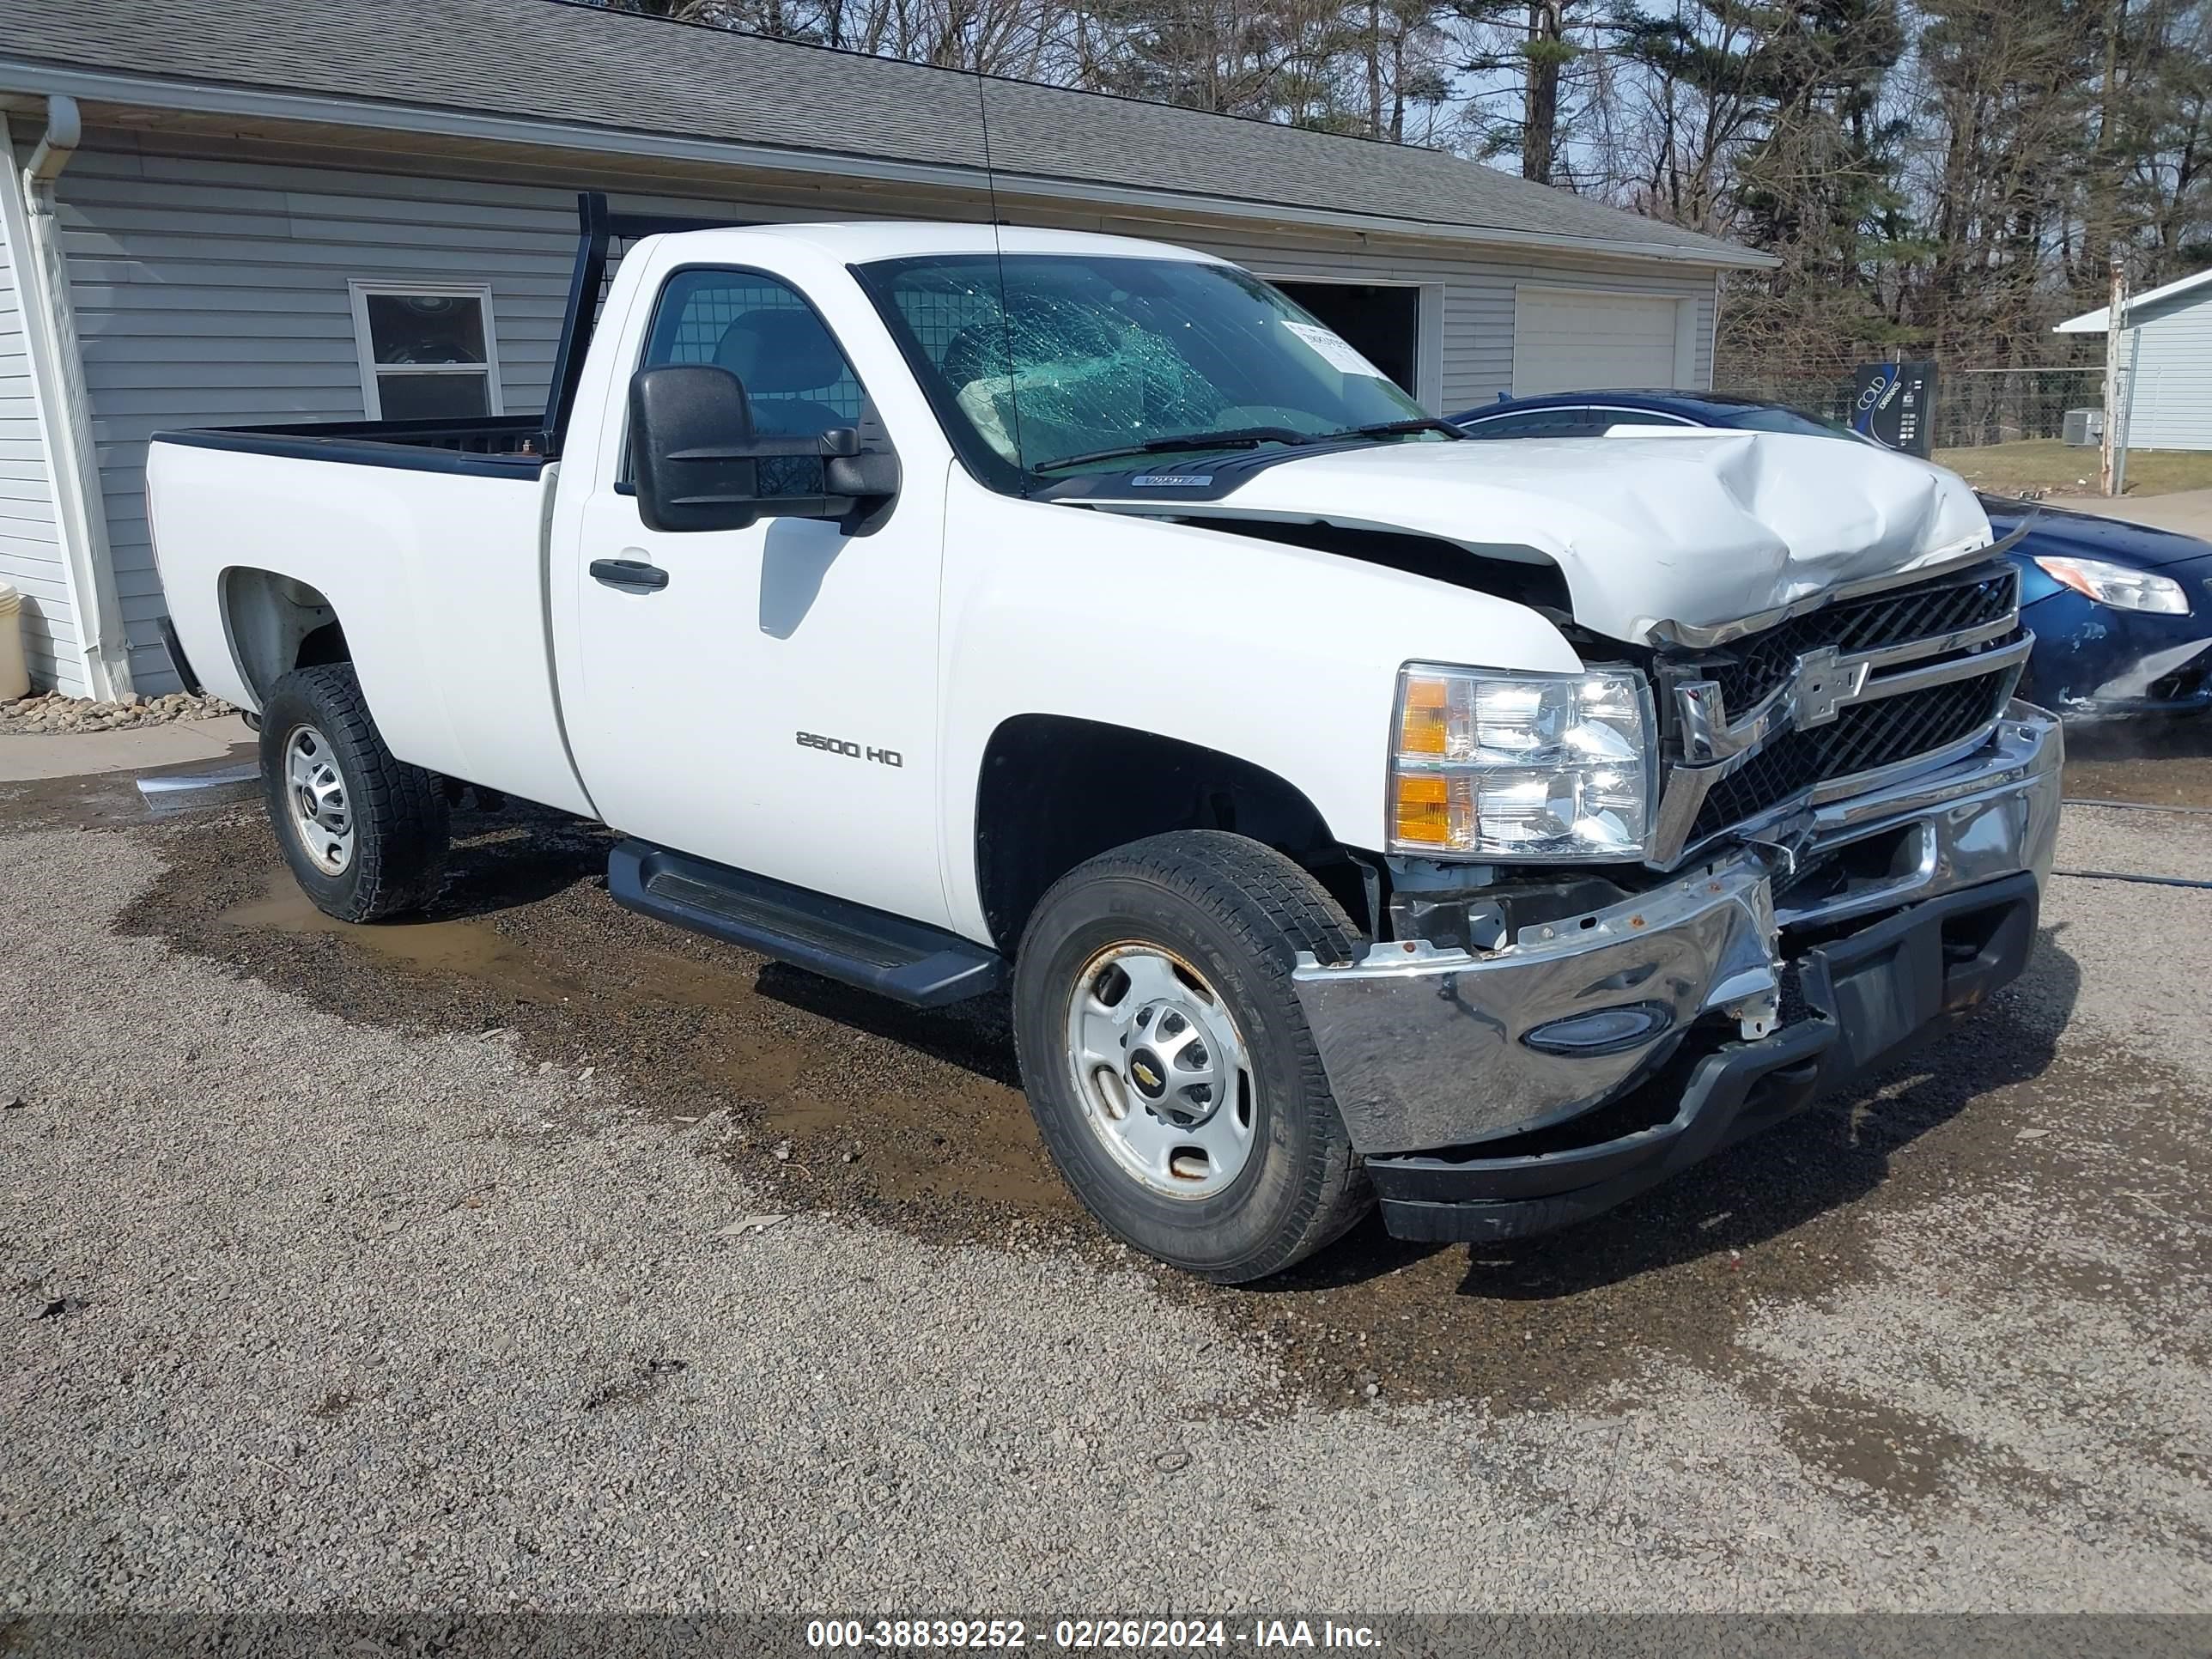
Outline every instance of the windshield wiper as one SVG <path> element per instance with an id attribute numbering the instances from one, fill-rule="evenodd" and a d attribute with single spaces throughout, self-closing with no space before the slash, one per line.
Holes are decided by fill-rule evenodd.
<path id="1" fill-rule="evenodd" d="M 1155 453 L 1218 448 L 1249 447 L 1269 442 L 1297 445 L 1317 441 L 1313 435 L 1284 427 L 1253 426 L 1209 432 L 1164 436 L 1138 443 L 1079 453 L 1041 463 L 1031 471 L 1069 468 L 1098 462 Z"/>
<path id="2" fill-rule="evenodd" d="M 1448 422 L 1432 416 L 1425 416 L 1361 425 L 1322 434 L 1316 441 L 1357 436 L 1384 437 L 1432 430 L 1443 433 L 1454 439 L 1465 439 L 1467 434 Z"/>

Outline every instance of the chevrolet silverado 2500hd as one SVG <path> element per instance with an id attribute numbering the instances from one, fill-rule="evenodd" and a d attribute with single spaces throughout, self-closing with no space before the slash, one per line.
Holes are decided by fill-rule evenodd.
<path id="1" fill-rule="evenodd" d="M 434 896 L 459 780 L 603 821 L 617 830 L 609 889 L 623 905 L 923 1006 L 1008 990 L 1028 1097 L 1058 1168 L 1108 1231 L 1173 1264 L 1227 1282 L 1269 1274 L 1328 1243 L 1378 1199 L 1390 1230 L 1419 1239 L 1497 1239 L 1586 1218 L 1895 1055 L 2018 974 L 2029 951 L 2057 817 L 2058 727 L 2010 695 L 2029 644 L 1981 509 L 1951 474 L 1869 448 L 1744 431 L 1485 445 L 1437 425 L 1340 339 L 1263 283 L 1216 258 L 1135 240 L 980 225 L 869 223 L 646 232 L 594 211 L 547 414 L 536 419 L 171 432 L 151 447 L 151 510 L 179 655 L 212 691 L 258 714 L 269 813 L 297 879 L 331 915 L 369 923 Z"/>

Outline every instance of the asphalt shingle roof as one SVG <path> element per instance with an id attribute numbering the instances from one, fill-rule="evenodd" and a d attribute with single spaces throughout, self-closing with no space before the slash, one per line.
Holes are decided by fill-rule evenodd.
<path id="1" fill-rule="evenodd" d="M 0 58 L 248 88 L 728 141 L 793 150 L 980 170 L 985 160 L 975 77 L 925 66 L 696 27 L 550 0 L 362 0 L 343 4 L 291 0 L 8 0 Z M 1019 82 L 985 80 L 992 158 L 1002 173 L 1249 202 L 1407 221 L 1411 224 L 1661 246 L 1732 264 L 1745 256 L 1729 245 L 1442 154 Z"/>

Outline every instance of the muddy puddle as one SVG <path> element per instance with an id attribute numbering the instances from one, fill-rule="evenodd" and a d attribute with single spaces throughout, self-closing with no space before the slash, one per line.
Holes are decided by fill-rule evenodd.
<path id="1" fill-rule="evenodd" d="M 223 927 L 298 935 L 326 935 L 416 972 L 430 975 L 460 975 L 501 985 L 514 995 L 538 997 L 582 988 L 582 981 L 565 976 L 527 947 L 504 939 L 487 923 L 471 920 L 406 921 L 370 927 L 356 927 L 331 919 L 317 908 L 282 865 L 269 870 L 259 896 L 228 907 L 217 919 Z"/>
<path id="2" fill-rule="evenodd" d="M 934 1238 L 971 1237 L 991 1212 L 1073 1218 L 1013 1081 L 1012 1055 L 990 1018 L 914 1015 L 835 985 L 628 915 L 606 900 L 601 877 L 609 837 L 558 819 L 487 831 L 465 819 L 454 880 L 427 917 L 356 927 L 319 912 L 280 863 L 259 866 L 249 890 L 216 911 L 207 942 L 225 941 L 225 955 L 295 988 L 312 963 L 328 1004 L 362 1018 L 513 1030 L 539 1058 L 614 1069 L 637 1087 L 653 1116 L 688 1124 L 726 1110 L 737 1126 L 736 1152 L 800 1209 L 866 1204 Z M 226 875 L 226 891 L 247 884 Z"/>
<path id="3" fill-rule="evenodd" d="M 2069 798 L 2212 809 L 2212 720 L 2198 718 L 2185 720 L 2130 722 L 2068 729 L 2063 791 Z"/>
<path id="4" fill-rule="evenodd" d="M 1434 1398 L 1485 1400 L 1502 1412 L 1565 1407 L 1665 1357 L 1741 1381 L 1750 1365 L 1735 1336 L 1760 1304 L 1819 1300 L 1875 1275 L 1871 1236 L 1878 1217 L 1988 1183 L 2066 1178 L 2059 1142 L 2015 1142 L 2014 1123 L 2201 1088 L 2188 1080 L 2053 1064 L 2050 1037 L 2070 1006 L 2076 970 L 2063 949 L 2046 940 L 2031 995 L 2008 996 L 1868 1099 L 1827 1103 L 1569 1234 L 1501 1247 L 1415 1246 L 1390 1240 L 1372 1218 L 1315 1261 L 1266 1285 L 1227 1292 L 1157 1269 L 1103 1243 L 1050 1169 L 1019 1092 L 1003 1005 L 911 1012 L 621 911 L 602 890 L 608 836 L 552 815 L 465 813 L 447 890 L 425 921 L 360 929 L 323 919 L 293 887 L 258 816 L 235 810 L 149 829 L 172 869 L 118 924 L 264 980 L 349 1019 L 515 1033 L 533 1060 L 617 1074 L 657 1117 L 689 1124 L 724 1111 L 732 1128 L 720 1149 L 781 1207 L 856 1213 L 927 1242 L 1049 1242 L 1076 1263 L 1109 1261 L 1151 1273 L 1162 1290 L 1268 1346 L 1304 1401 L 1348 1405 Z M 1889 1419 L 1861 1401 L 1805 1400 L 1795 1412 L 1808 1463 L 1909 1499 L 1936 1486 L 1955 1449 L 1926 1425 Z"/>
<path id="5" fill-rule="evenodd" d="M 137 829 L 150 817 L 146 800 L 136 785 L 137 778 L 159 779 L 203 775 L 212 771 L 253 763 L 258 751 L 255 744 L 233 744 L 227 757 L 218 761 L 199 759 L 141 772 L 124 771 L 19 781 L 0 781 L 0 821 L 15 829 L 68 828 L 88 830 Z"/>

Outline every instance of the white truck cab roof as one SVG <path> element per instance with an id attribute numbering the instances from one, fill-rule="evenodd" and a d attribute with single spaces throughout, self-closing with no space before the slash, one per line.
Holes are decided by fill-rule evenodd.
<path id="1" fill-rule="evenodd" d="M 864 264 L 919 255 L 986 253 L 1079 255 L 1164 259 L 1200 264 L 1226 264 L 1224 259 L 1182 246 L 1145 240 L 1082 232 L 1012 227 L 994 228 L 988 224 L 919 221 L 872 221 L 793 223 L 680 232 L 688 245 L 704 257 L 739 258 L 763 237 L 805 245 L 847 264 Z"/>

